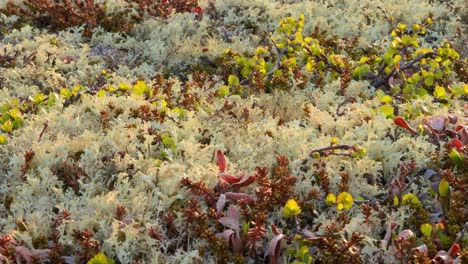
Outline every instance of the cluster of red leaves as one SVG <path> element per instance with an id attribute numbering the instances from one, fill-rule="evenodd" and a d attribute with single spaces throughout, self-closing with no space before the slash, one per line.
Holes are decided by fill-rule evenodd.
<path id="1" fill-rule="evenodd" d="M 239 176 L 232 175 L 226 172 L 227 166 L 226 156 L 219 150 L 216 154 L 218 167 L 220 171 L 218 184 L 212 188 L 208 187 L 205 183 L 185 178 L 181 181 L 181 186 L 191 192 L 198 199 L 192 198 L 187 201 L 187 205 L 183 212 L 185 220 L 191 227 L 190 231 L 198 235 L 203 235 L 209 238 L 208 234 L 217 234 L 226 240 L 233 253 L 237 256 L 249 256 L 255 259 L 260 258 L 267 229 L 266 229 L 271 213 L 284 206 L 287 200 L 295 196 L 293 189 L 296 182 L 296 177 L 291 175 L 289 169 L 289 160 L 283 156 L 277 157 L 277 162 L 270 175 L 269 170 L 264 167 L 256 167 L 256 174 L 250 175 L 243 173 Z M 238 233 L 241 229 L 241 222 L 248 225 L 243 234 Z M 210 246 L 215 252 L 219 244 L 214 244 Z M 230 204 L 226 214 L 224 210 L 226 204 Z M 219 243 L 216 239 L 211 239 L 207 242 Z M 202 206 L 208 206 L 208 210 L 202 210 Z M 253 190 L 253 195 L 251 185 L 256 185 Z"/>
<path id="2" fill-rule="evenodd" d="M 78 254 L 80 261 L 80 263 L 85 263 L 99 252 L 100 246 L 100 244 L 97 240 L 93 239 L 94 232 L 91 229 L 87 229 L 82 231 L 78 230 L 73 230 L 73 234 L 72 235 L 74 239 L 75 239 L 80 246 L 81 250 Z"/>
<path id="3" fill-rule="evenodd" d="M 9 1 L 4 9 L 0 9 L 0 13 L 8 15 L 16 15 L 20 17 L 22 22 L 30 21 L 40 27 L 46 27 L 54 31 L 63 30 L 70 27 L 85 25 L 84 36 L 90 37 L 94 28 L 100 26 L 109 31 L 116 32 L 129 32 L 135 24 L 141 21 L 145 15 L 162 18 L 167 18 L 173 13 L 194 12 L 200 19 L 202 14 L 202 9 L 198 4 L 198 0 L 163 0 L 159 1 L 139 0 L 134 1 L 126 0 L 128 7 L 117 12 L 107 13 L 106 8 L 107 3 L 100 4 L 92 0 L 62 0 L 58 1 L 50 0 L 24 0 L 23 6 L 17 5 L 13 1 Z M 132 9 L 135 9 L 137 14 L 132 14 Z"/>
<path id="4" fill-rule="evenodd" d="M 138 7 L 137 10 L 141 13 L 147 12 L 150 15 L 156 17 L 168 18 L 172 13 L 182 13 L 191 12 L 195 13 L 201 17 L 202 11 L 201 7 L 198 4 L 198 0 L 162 0 L 158 1 L 146 0 L 137 0 Z M 125 0 L 130 3 L 136 1 Z"/>

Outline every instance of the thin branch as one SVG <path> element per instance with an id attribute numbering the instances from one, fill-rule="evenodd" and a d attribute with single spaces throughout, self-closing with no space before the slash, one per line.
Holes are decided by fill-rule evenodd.
<path id="1" fill-rule="evenodd" d="M 181 45 L 178 45 L 175 47 L 170 51 L 169 51 L 159 65 L 157 65 L 154 67 L 154 71 L 157 72 L 166 64 L 169 62 L 170 57 L 172 57 L 181 47 Z"/>
<path id="2" fill-rule="evenodd" d="M 309 156 L 312 157 L 314 153 L 318 153 L 321 155 L 326 156 L 330 154 L 329 152 L 335 150 L 355 150 L 357 146 L 353 145 L 332 145 L 334 146 L 330 146 L 318 149 L 313 150 L 309 152 Z"/>
<path id="3" fill-rule="evenodd" d="M 400 66 L 399 70 L 402 71 L 409 68 L 414 64 L 422 59 L 432 57 L 436 55 L 436 53 L 434 52 L 427 52 L 429 53 L 421 54 L 419 55 L 412 60 L 407 63 Z"/>
<path id="4" fill-rule="evenodd" d="M 43 128 L 41 132 L 40 133 L 38 140 L 38 142 L 40 142 L 43 135 L 48 126 L 48 121 L 45 121 L 43 125 Z"/>
<path id="5" fill-rule="evenodd" d="M 341 103 L 339 104 L 336 111 L 336 115 L 339 116 L 343 116 L 347 111 L 346 109 L 341 112 L 340 111 L 341 107 L 342 107 L 347 104 L 349 103 L 353 103 L 356 102 L 356 98 L 354 97 L 350 97 L 346 99 Z"/>
<path id="6" fill-rule="evenodd" d="M 273 39 L 271 39 L 278 53 L 278 55 L 275 64 L 272 68 L 267 74 L 267 82 L 270 80 L 275 70 L 279 68 L 281 63 L 282 58 L 286 53 L 287 52 L 287 48 L 281 48 L 283 49 L 278 48 L 277 44 L 275 43 Z"/>

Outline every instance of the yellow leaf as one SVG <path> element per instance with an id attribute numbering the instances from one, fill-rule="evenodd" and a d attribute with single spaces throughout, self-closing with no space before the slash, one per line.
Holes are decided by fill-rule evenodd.
<path id="1" fill-rule="evenodd" d="M 301 209 L 297 203 L 294 199 L 289 199 L 283 209 L 283 216 L 287 218 L 299 215 L 301 213 Z"/>
<path id="2" fill-rule="evenodd" d="M 97 97 L 104 97 L 106 94 L 105 90 L 101 90 L 97 93 Z"/>
<path id="3" fill-rule="evenodd" d="M 437 98 L 441 98 L 445 96 L 445 90 L 444 88 L 440 86 L 436 86 L 435 90 L 434 91 L 434 96 Z"/>
<path id="4" fill-rule="evenodd" d="M 409 204 L 416 205 L 421 205 L 421 204 L 417 196 L 413 195 L 415 194 L 407 193 L 409 194 L 405 194 L 402 198 L 402 203 L 406 205 L 411 205 Z"/>
<path id="5" fill-rule="evenodd" d="M 391 118 L 393 116 L 394 112 L 394 110 L 392 106 L 387 104 L 383 105 L 382 105 L 380 109 L 380 112 L 384 114 L 387 118 Z"/>
<path id="6" fill-rule="evenodd" d="M 347 192 L 343 192 L 338 195 L 337 200 L 338 205 L 342 205 L 344 209 L 349 209 L 352 207 L 353 203 L 353 197 Z M 342 210 L 338 208 L 336 208 L 339 210 Z"/>
<path id="7" fill-rule="evenodd" d="M 330 206 L 331 205 L 335 204 L 336 202 L 336 196 L 334 194 L 330 193 L 331 194 L 328 194 L 326 198 L 325 203 Z"/>

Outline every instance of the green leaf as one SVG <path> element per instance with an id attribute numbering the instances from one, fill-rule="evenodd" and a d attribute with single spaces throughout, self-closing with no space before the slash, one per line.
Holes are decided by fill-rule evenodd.
<path id="1" fill-rule="evenodd" d="M 60 90 L 60 94 L 63 98 L 67 99 L 71 97 L 72 96 L 72 92 L 67 88 L 63 88 Z"/>
<path id="2" fill-rule="evenodd" d="M 250 67 L 246 66 L 244 66 L 241 71 L 241 75 L 246 78 L 248 78 L 250 75 L 252 71 Z"/>
<path id="3" fill-rule="evenodd" d="M 23 120 L 21 118 L 17 118 L 15 119 L 14 119 L 12 123 L 13 125 L 13 130 L 17 129 L 23 124 Z"/>
<path id="4" fill-rule="evenodd" d="M 434 91 L 434 96 L 437 98 L 441 98 L 445 97 L 445 90 L 444 88 L 440 86 L 436 86 L 435 90 Z"/>
<path id="5" fill-rule="evenodd" d="M 180 107 L 176 107 L 171 110 L 173 114 L 174 113 L 180 120 L 180 118 L 184 118 L 186 115 L 186 110 L 184 109 L 178 108 Z"/>
<path id="6" fill-rule="evenodd" d="M 267 51 L 264 47 L 260 46 L 261 47 L 257 47 L 256 52 L 257 55 L 262 55 L 266 53 Z"/>
<path id="7" fill-rule="evenodd" d="M 397 26 L 398 29 L 402 31 L 405 29 L 406 29 L 407 25 L 405 24 L 399 23 Z"/>
<path id="8" fill-rule="evenodd" d="M 46 96 L 42 93 L 37 93 L 39 94 L 34 95 L 31 99 L 33 103 L 37 105 L 44 101 L 45 97 Z"/>
<path id="9" fill-rule="evenodd" d="M 88 264 L 114 264 L 114 261 L 106 256 L 105 254 L 101 252 L 96 255 L 91 259 L 86 263 Z"/>
<path id="10" fill-rule="evenodd" d="M 166 133 L 161 135 L 162 143 L 166 148 L 169 148 L 173 150 L 177 147 L 176 146 L 175 141 L 171 138 L 169 134 Z"/>
<path id="11" fill-rule="evenodd" d="M 364 56 L 365 57 L 361 57 L 359 61 L 361 63 L 365 63 L 370 59 L 368 57 Z"/>
<path id="12" fill-rule="evenodd" d="M 320 71 L 321 70 L 325 69 L 326 65 L 324 61 L 320 61 L 317 65 L 317 67 Z"/>
<path id="13" fill-rule="evenodd" d="M 243 223 L 242 228 L 242 235 L 247 235 L 248 232 L 250 228 L 250 222 L 245 222 L 247 223 Z"/>
<path id="14" fill-rule="evenodd" d="M 419 82 L 420 81 L 420 77 L 419 73 L 414 73 L 412 76 L 407 79 L 408 83 L 413 84 L 415 84 Z"/>
<path id="15" fill-rule="evenodd" d="M 365 148 L 360 147 L 356 146 L 355 150 L 352 154 L 351 156 L 355 158 L 361 158 L 365 156 L 367 152 L 367 149 Z"/>
<path id="16" fill-rule="evenodd" d="M 246 62 L 246 66 L 247 66 L 251 68 L 255 67 L 256 63 L 256 60 L 253 58 L 248 58 Z"/>
<path id="17" fill-rule="evenodd" d="M 426 224 L 421 225 L 420 229 L 422 233 L 425 237 L 431 237 L 432 233 L 432 229 L 433 229 L 431 224 L 426 223 Z"/>
<path id="18" fill-rule="evenodd" d="M 51 107 L 51 106 L 55 105 L 56 102 L 58 98 L 59 98 L 57 93 L 50 93 L 48 97 L 47 104 L 47 106 Z"/>
<path id="19" fill-rule="evenodd" d="M 8 114 L 11 118 L 16 120 L 16 119 L 20 118 L 21 112 L 18 108 L 13 108 L 9 110 L 8 113 Z"/>
<path id="20" fill-rule="evenodd" d="M 238 85 L 239 83 L 239 78 L 237 76 L 233 75 L 229 75 L 228 80 L 229 87 L 230 86 Z"/>
<path id="21" fill-rule="evenodd" d="M 309 48 L 312 55 L 316 56 L 320 55 L 322 51 L 320 46 L 317 42 L 310 45 L 310 48 Z"/>
<path id="22" fill-rule="evenodd" d="M 439 64 L 436 60 L 430 60 L 429 64 L 431 72 L 432 71 L 433 71 L 438 68 L 439 68 L 440 65 Z"/>
<path id="23" fill-rule="evenodd" d="M 314 62 L 312 60 L 308 60 L 310 61 L 307 61 L 306 66 L 305 66 L 308 71 L 312 71 L 314 68 Z"/>
<path id="24" fill-rule="evenodd" d="M 449 157 L 455 165 L 462 166 L 463 166 L 464 162 L 464 157 L 458 152 L 454 149 L 452 149 L 452 150 L 448 155 Z"/>
<path id="25" fill-rule="evenodd" d="M 421 87 L 420 86 L 417 90 L 417 92 L 418 96 L 423 97 L 428 94 L 427 90 Z"/>
<path id="26" fill-rule="evenodd" d="M 459 85 L 454 85 L 451 90 L 454 95 L 460 96 L 464 95 L 468 95 L 468 84 L 457 84 Z"/>
<path id="27" fill-rule="evenodd" d="M 394 113 L 394 110 L 392 106 L 387 104 L 385 104 L 381 106 L 380 111 L 382 113 L 387 117 L 385 118 L 392 118 Z"/>
<path id="28" fill-rule="evenodd" d="M 302 34 L 302 32 L 298 31 L 297 33 L 296 31 L 295 38 L 295 42 L 299 43 L 303 43 L 304 42 Z"/>
<path id="29" fill-rule="evenodd" d="M 455 52 L 457 51 L 451 48 L 449 48 L 448 51 L 448 56 L 455 60 L 458 60 L 460 57 L 458 53 L 459 52 Z"/>
<path id="30" fill-rule="evenodd" d="M 369 72 L 370 72 L 370 66 L 367 64 L 363 64 L 365 65 L 359 66 L 357 67 L 353 70 L 352 75 L 354 78 L 361 79 L 362 77 L 363 76 Z"/>
<path id="31" fill-rule="evenodd" d="M 5 145 L 7 143 L 7 139 L 5 135 L 0 135 L 0 145 Z"/>
<path id="32" fill-rule="evenodd" d="M 380 99 L 382 101 L 380 102 L 387 103 L 391 103 L 392 101 L 392 97 L 388 95 L 386 95 Z"/>
<path id="33" fill-rule="evenodd" d="M 226 97 L 229 93 L 229 86 L 223 85 L 218 89 L 218 96 L 221 97 Z"/>
<path id="34" fill-rule="evenodd" d="M 101 98 L 104 97 L 106 95 L 106 91 L 104 89 L 100 89 L 102 90 L 98 90 L 100 91 L 96 94 L 98 98 L 99 97 Z"/>
<path id="35" fill-rule="evenodd" d="M 376 95 L 380 100 L 385 96 L 385 92 L 380 89 L 376 91 Z"/>
<path id="36" fill-rule="evenodd" d="M 58 46 L 58 41 L 56 37 L 53 37 L 49 39 L 49 42 L 51 45 Z"/>
<path id="37" fill-rule="evenodd" d="M 442 197 L 448 197 L 450 194 L 450 187 L 448 181 L 444 179 L 442 179 L 439 184 L 438 188 L 439 194 Z"/>
<path id="38" fill-rule="evenodd" d="M 13 130 L 13 123 L 10 121 L 12 120 L 8 120 L 6 121 L 2 124 L 1 128 L 4 132 L 11 133 Z"/>
<path id="39" fill-rule="evenodd" d="M 149 86 L 143 81 L 137 81 L 137 82 L 133 87 L 133 91 L 132 89 L 133 94 L 139 95 L 143 95 L 148 94 L 146 95 L 151 95 L 151 91 Z"/>
<path id="40" fill-rule="evenodd" d="M 118 84 L 119 90 L 120 90 L 125 92 L 129 90 L 130 90 L 131 86 L 129 83 L 120 83 Z"/>
<path id="41" fill-rule="evenodd" d="M 302 259 L 303 258 L 304 258 L 309 251 L 309 250 L 308 246 L 304 245 L 305 246 L 301 246 L 300 248 L 297 256 Z"/>
<path id="42" fill-rule="evenodd" d="M 433 85 L 434 75 L 433 73 L 427 73 L 424 77 L 424 84 L 428 86 L 432 86 Z"/>
<path id="43" fill-rule="evenodd" d="M 282 75 L 282 71 L 280 69 L 276 69 L 275 71 L 274 69 L 273 75 L 277 77 L 281 76 Z"/>
<path id="44" fill-rule="evenodd" d="M 421 204 L 417 196 L 411 193 L 410 193 L 403 195 L 402 199 L 402 203 L 405 205 L 411 205 L 409 204 L 416 206 L 420 206 Z"/>
<path id="45" fill-rule="evenodd" d="M 392 54 L 385 54 L 383 57 L 383 59 L 386 64 L 390 64 L 392 60 Z"/>
<path id="46" fill-rule="evenodd" d="M 403 35 L 401 38 L 401 40 L 404 45 L 409 45 L 407 46 L 411 45 L 412 41 L 412 38 L 408 35 Z"/>
<path id="47" fill-rule="evenodd" d="M 0 105 L 0 114 L 3 114 L 9 111 L 10 107 L 11 106 L 7 103 L 4 103 Z"/>

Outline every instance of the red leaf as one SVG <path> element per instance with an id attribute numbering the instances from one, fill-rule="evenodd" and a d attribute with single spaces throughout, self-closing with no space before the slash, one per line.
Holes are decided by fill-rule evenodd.
<path id="1" fill-rule="evenodd" d="M 402 117 L 399 116 L 394 119 L 394 124 L 395 124 L 400 127 L 404 128 L 411 132 L 413 134 L 417 134 L 417 131 L 408 124 Z"/>
<path id="2" fill-rule="evenodd" d="M 317 241 L 318 242 L 327 240 L 325 239 L 327 238 L 317 236 L 316 234 L 306 229 L 303 229 L 302 232 L 304 236 L 304 238 L 308 240 L 309 241 L 313 241 L 313 242 Z"/>
<path id="3" fill-rule="evenodd" d="M 270 264 L 275 264 L 279 263 L 280 252 L 281 248 L 281 240 L 286 236 L 282 234 L 277 234 L 279 235 L 275 235 L 268 245 L 268 249 L 266 250 L 265 257 L 266 259 L 266 256 L 269 256 Z"/>
<path id="4" fill-rule="evenodd" d="M 457 127 L 456 130 L 460 138 L 460 139 L 464 145 L 467 145 L 468 143 L 468 126 L 459 126 L 461 127 Z"/>
<path id="5" fill-rule="evenodd" d="M 223 211 L 226 201 L 226 196 L 223 194 L 221 194 L 216 204 L 217 213 L 219 214 Z"/>
<path id="6" fill-rule="evenodd" d="M 397 238 L 401 238 L 405 240 L 409 239 L 410 237 L 414 236 L 414 232 L 413 234 L 412 230 L 406 229 L 404 230 L 399 233 Z"/>
<path id="7" fill-rule="evenodd" d="M 225 173 L 221 173 L 218 175 L 221 180 L 229 183 L 230 184 L 238 183 L 244 176 L 244 171 L 240 177 L 235 176 Z"/>
<path id="8" fill-rule="evenodd" d="M 429 254 L 428 252 L 428 248 L 426 244 L 424 244 L 422 245 L 417 247 L 412 250 L 417 251 L 418 251 L 422 253 L 427 256 Z"/>
<path id="9" fill-rule="evenodd" d="M 252 196 L 248 194 L 243 193 L 239 193 L 227 192 L 225 194 L 226 198 L 231 199 L 229 200 L 237 201 L 241 199 L 242 199 L 246 200 L 250 202 L 254 202 L 255 200 L 256 199 Z"/>
<path id="10" fill-rule="evenodd" d="M 230 229 L 228 229 L 221 233 L 216 234 L 218 235 L 216 236 L 221 237 L 227 240 L 228 240 L 229 244 L 234 250 L 234 252 L 240 252 L 242 249 L 242 243 L 237 233 Z"/>
<path id="11" fill-rule="evenodd" d="M 233 236 L 234 232 L 235 231 L 229 229 L 225 230 L 225 231 L 221 233 L 217 233 L 217 236 L 220 237 L 224 238 L 229 241 L 232 234 Z"/>
<path id="12" fill-rule="evenodd" d="M 278 230 L 274 224 L 271 224 L 271 229 L 274 234 L 277 235 L 281 234 Z"/>
<path id="13" fill-rule="evenodd" d="M 254 182 L 256 178 L 254 175 L 249 175 L 251 176 L 243 176 L 241 180 L 237 183 L 233 184 L 232 187 L 238 188 L 242 187 L 247 186 Z"/>
<path id="14" fill-rule="evenodd" d="M 218 150 L 217 153 L 217 164 L 221 172 L 224 172 L 226 168 L 226 160 L 224 155 L 222 151 L 220 150 Z"/>
<path id="15" fill-rule="evenodd" d="M 450 142 L 449 141 L 449 146 L 452 148 L 456 148 L 458 151 L 462 151 L 463 145 L 464 145 L 463 142 L 456 138 L 452 138 Z"/>
<path id="16" fill-rule="evenodd" d="M 238 231 L 240 230 L 240 226 L 239 219 L 240 218 L 239 211 L 236 206 L 232 205 L 230 205 L 228 209 L 227 216 L 223 217 L 221 217 L 218 221 L 226 227 L 228 227 L 236 231 Z"/>
<path id="17" fill-rule="evenodd" d="M 450 114 L 449 113 L 448 118 L 450 123 L 452 124 L 456 124 L 458 120 L 458 117 L 456 115 Z"/>
<path id="18" fill-rule="evenodd" d="M 454 257 L 459 253 L 460 249 L 460 248 L 459 244 L 455 243 L 451 246 L 451 247 L 447 253 L 449 255 L 453 258 Z"/>
<path id="19" fill-rule="evenodd" d="M 392 236 L 393 230 L 397 227 L 397 223 L 393 221 L 392 221 L 388 224 L 387 228 L 386 233 L 383 240 L 382 241 L 381 245 L 383 246 L 381 247 L 386 249 L 390 242 Z"/>
<path id="20" fill-rule="evenodd" d="M 434 117 L 430 116 L 425 118 L 424 117 L 423 123 L 427 126 L 432 130 L 432 132 L 440 134 L 444 132 L 446 123 L 447 123 L 448 119 L 445 117 Z"/>
<path id="21" fill-rule="evenodd" d="M 441 250 L 436 255 L 433 260 L 435 262 L 433 263 L 448 264 L 452 264 L 454 263 L 454 259 L 450 256 L 445 251 Z"/>

